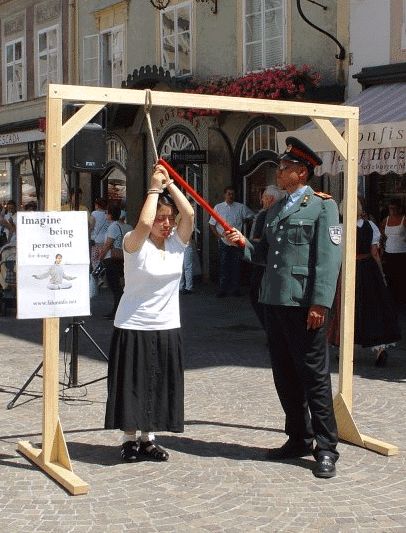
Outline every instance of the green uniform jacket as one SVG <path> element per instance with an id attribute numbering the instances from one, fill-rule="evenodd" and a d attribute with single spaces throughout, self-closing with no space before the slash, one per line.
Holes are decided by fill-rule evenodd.
<path id="1" fill-rule="evenodd" d="M 312 305 L 319 305 L 330 308 L 333 302 L 341 261 L 341 228 L 339 224 L 337 204 L 334 200 L 321 198 L 308 186 L 301 198 L 285 211 L 283 209 L 285 203 L 283 199 L 269 209 L 264 226 L 264 235 L 259 243 L 247 242 L 245 249 L 245 258 L 254 262 L 265 264 L 266 268 L 263 278 L 259 298 L 260 303 L 275 305 L 308 307 Z"/>

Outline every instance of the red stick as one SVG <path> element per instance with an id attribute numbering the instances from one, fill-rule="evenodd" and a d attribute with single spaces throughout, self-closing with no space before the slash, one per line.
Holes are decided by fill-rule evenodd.
<path id="1" fill-rule="evenodd" d="M 225 231 L 232 231 L 233 228 L 200 196 L 164 159 L 160 158 L 156 163 L 166 168 L 171 177 L 189 193 L 196 201 L 200 205 L 223 227 Z M 237 242 L 240 247 L 244 247 L 244 244 L 241 240 Z"/>

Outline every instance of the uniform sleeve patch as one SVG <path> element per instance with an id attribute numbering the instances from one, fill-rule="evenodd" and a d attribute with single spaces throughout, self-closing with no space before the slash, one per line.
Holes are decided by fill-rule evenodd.
<path id="1" fill-rule="evenodd" d="M 337 245 L 341 244 L 342 238 L 342 227 L 340 226 L 330 226 L 329 228 L 329 232 L 330 238 L 333 243 Z"/>

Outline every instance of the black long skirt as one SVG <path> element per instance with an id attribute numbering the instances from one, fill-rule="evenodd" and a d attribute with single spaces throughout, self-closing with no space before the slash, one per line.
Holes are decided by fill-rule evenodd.
<path id="1" fill-rule="evenodd" d="M 401 338 L 396 309 L 389 289 L 385 286 L 381 273 L 375 260 L 371 257 L 363 260 L 357 260 L 356 265 L 355 310 L 355 337 L 354 342 L 365 347 L 370 347 L 393 343 L 397 341 Z"/>
<path id="2" fill-rule="evenodd" d="M 184 372 L 182 339 L 180 329 L 157 331 L 145 331 L 114 328 L 110 347 L 108 369 L 108 395 L 106 408 L 105 429 L 120 429 L 125 432 L 133 430 L 183 432 L 184 428 Z"/>

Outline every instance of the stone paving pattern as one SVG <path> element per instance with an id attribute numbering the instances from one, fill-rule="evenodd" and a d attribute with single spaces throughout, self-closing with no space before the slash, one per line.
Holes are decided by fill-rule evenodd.
<path id="1" fill-rule="evenodd" d="M 274 387 L 264 335 L 250 307 L 247 297 L 216 299 L 213 286 L 201 285 L 194 295 L 181 297 L 186 352 L 185 434 L 162 434 L 159 441 L 170 451 L 169 463 L 121 464 L 119 456 L 119 431 L 103 431 L 106 380 L 74 388 L 61 387 L 59 407 L 61 421 L 75 473 L 90 485 L 89 494 L 74 497 L 16 451 L 18 440 L 28 440 L 40 446 L 42 425 L 42 379 L 36 376 L 12 410 L 6 405 L 42 359 L 42 320 L 16 320 L 12 316 L 0 317 L 1 376 L 0 387 L 1 430 L 0 447 L 0 531 L 9 532 L 172 532 L 301 532 L 406 531 L 406 411 L 405 407 L 406 343 L 404 339 L 391 353 L 386 368 L 375 368 L 368 350 L 357 350 L 355 355 L 353 416 L 361 433 L 400 446 L 399 456 L 387 457 L 341 442 L 337 477 L 328 481 L 317 479 L 311 474 L 312 459 L 270 462 L 266 458 L 266 449 L 284 443 L 284 419 Z M 106 362 L 84 335 L 79 334 L 79 384 L 105 376 Z M 100 318 L 109 308 L 108 293 L 104 292 L 93 301 L 93 316 L 85 318 L 85 328 L 107 352 L 113 323 Z M 66 384 L 71 352 L 63 353 L 65 344 L 70 345 L 70 334 L 63 333 L 70 321 L 61 319 L 60 380 Z M 331 352 L 333 387 L 337 391 L 338 373 L 336 353 Z M 406 337 L 406 315 L 403 311 L 402 326 Z"/>

